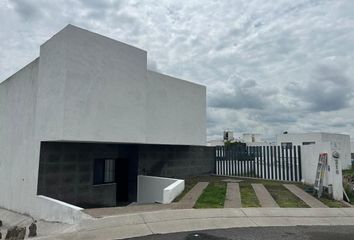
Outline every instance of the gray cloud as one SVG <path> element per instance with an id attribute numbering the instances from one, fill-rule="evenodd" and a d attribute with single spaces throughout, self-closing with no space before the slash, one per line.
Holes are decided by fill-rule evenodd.
<path id="1" fill-rule="evenodd" d="M 215 108 L 236 109 L 264 109 L 265 105 L 269 103 L 269 97 L 271 97 L 278 92 L 276 89 L 263 88 L 257 85 L 257 82 L 254 80 L 244 80 L 238 76 L 233 76 L 226 82 L 226 86 L 221 85 L 217 85 L 211 88 L 209 95 L 208 105 Z"/>
<path id="2" fill-rule="evenodd" d="M 59 0 L 55 1 L 37 0 L 1 0 L 0 5 L 0 51 L 2 55 L 0 59 L 0 82 L 38 56 L 39 46 L 51 36 L 66 25 L 70 23 L 144 49 L 148 51 L 148 68 L 206 85 L 208 92 L 208 138 L 220 137 L 222 130 L 230 129 L 240 133 L 245 132 L 255 132 L 270 135 L 284 131 L 330 131 L 354 134 L 354 129 L 351 122 L 354 117 L 353 81 L 354 71 L 354 11 L 354 0 L 335 1 L 325 0 L 272 0 L 178 1 L 162 1 L 158 4 L 152 0 L 141 1 L 133 0 L 116 1 L 110 0 Z"/>
<path id="3" fill-rule="evenodd" d="M 329 66 L 322 65 L 317 67 L 314 71 L 310 80 L 301 84 L 297 84 L 288 88 L 290 92 L 306 104 L 308 109 L 311 111 L 334 111 L 342 109 L 350 106 L 350 102 L 353 97 L 353 86 L 352 82 L 348 77 L 344 75 L 342 70 Z"/>
<path id="4" fill-rule="evenodd" d="M 12 2 L 15 10 L 19 15 L 22 19 L 27 21 L 36 19 L 40 18 L 42 14 L 40 6 L 36 5 L 33 1 L 27 0 L 13 0 Z"/>

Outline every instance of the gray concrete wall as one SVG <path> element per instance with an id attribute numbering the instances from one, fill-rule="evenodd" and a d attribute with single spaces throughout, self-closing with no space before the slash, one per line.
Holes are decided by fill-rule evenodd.
<path id="1" fill-rule="evenodd" d="M 129 181 L 130 197 L 131 202 L 136 200 L 137 168 L 137 158 L 134 159 L 134 154 L 132 154 L 134 146 L 110 144 L 74 143 L 46 142 L 41 144 L 40 166 L 39 170 L 38 187 L 38 194 L 48 196 L 72 204 L 85 208 L 92 207 L 107 207 L 116 206 L 116 183 L 94 185 L 93 177 L 94 169 L 94 159 L 110 158 L 114 159 L 121 158 L 129 158 L 130 166 L 126 171 L 130 171 L 133 176 Z M 119 162 L 117 162 L 115 167 L 119 167 Z"/>
<path id="2" fill-rule="evenodd" d="M 215 147 L 197 146 L 184 146 L 162 145 L 139 145 L 139 174 L 145 175 L 166 177 L 179 178 L 215 173 Z"/>

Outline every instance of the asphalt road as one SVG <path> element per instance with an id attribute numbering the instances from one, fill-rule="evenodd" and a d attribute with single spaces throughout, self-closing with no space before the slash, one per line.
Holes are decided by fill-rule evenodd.
<path id="1" fill-rule="evenodd" d="M 144 236 L 146 237 L 129 238 L 135 240 L 354 240 L 354 226 L 297 226 L 295 227 L 261 227 L 239 228 L 212 230 L 189 232 L 167 234 Z"/>

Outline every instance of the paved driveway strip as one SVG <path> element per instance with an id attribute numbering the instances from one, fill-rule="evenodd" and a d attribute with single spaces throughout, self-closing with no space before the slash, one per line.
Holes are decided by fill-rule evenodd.
<path id="1" fill-rule="evenodd" d="M 279 206 L 275 201 L 263 184 L 251 184 L 260 203 L 262 207 L 279 207 Z"/>
<path id="2" fill-rule="evenodd" d="M 291 184 L 283 184 L 285 188 L 286 188 L 303 201 L 309 206 L 312 208 L 327 208 L 329 207 L 314 197 L 304 191 L 295 185 Z"/>
<path id="3" fill-rule="evenodd" d="M 208 186 L 209 182 L 198 182 L 180 201 L 176 204 L 175 208 L 193 208 L 196 202 L 200 196 L 203 192 L 206 187 Z"/>
<path id="4" fill-rule="evenodd" d="M 242 207 L 241 202 L 241 198 L 239 185 L 238 183 L 230 182 L 228 183 L 227 184 L 227 188 L 225 200 L 224 204 L 224 208 L 240 208 Z"/>

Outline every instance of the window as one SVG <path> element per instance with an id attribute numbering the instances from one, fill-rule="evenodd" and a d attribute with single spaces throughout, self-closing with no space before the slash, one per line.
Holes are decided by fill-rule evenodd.
<path id="1" fill-rule="evenodd" d="M 95 159 L 94 166 L 94 184 L 100 184 L 111 183 L 115 182 L 115 159 Z"/>
<path id="2" fill-rule="evenodd" d="M 282 142 L 281 145 L 282 148 L 285 149 L 291 149 L 292 147 L 292 142 Z"/>
<path id="3" fill-rule="evenodd" d="M 310 145 L 315 144 L 315 142 L 303 142 L 302 145 Z"/>

